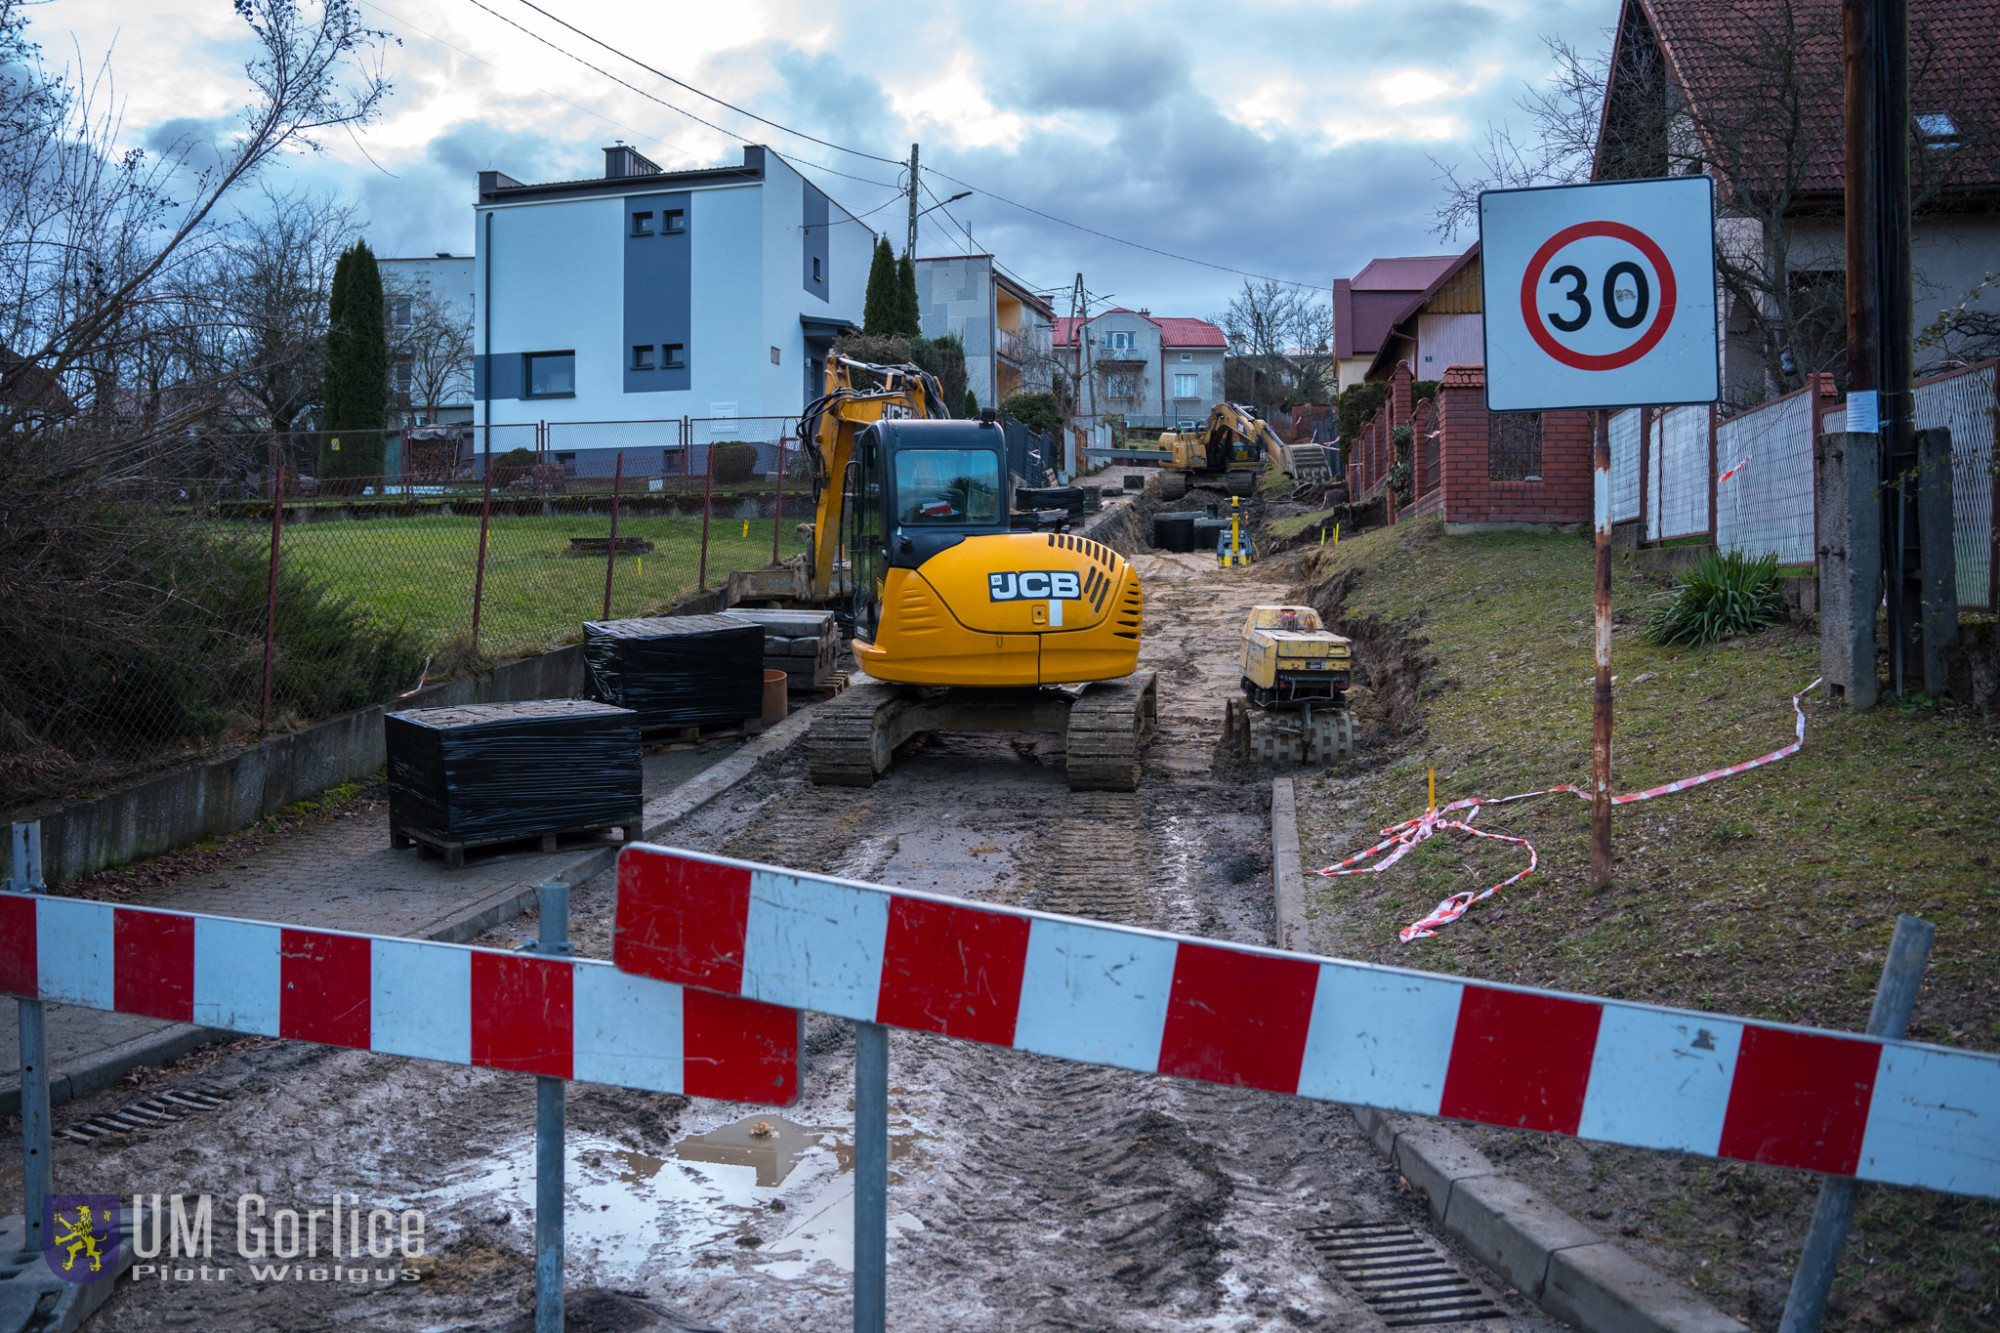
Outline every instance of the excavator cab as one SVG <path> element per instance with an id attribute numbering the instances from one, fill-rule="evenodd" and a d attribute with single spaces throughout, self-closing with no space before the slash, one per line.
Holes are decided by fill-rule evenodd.
<path id="1" fill-rule="evenodd" d="M 971 537 L 1009 532 L 1010 491 L 1002 431 L 992 423 L 956 420 L 887 419 L 871 424 L 855 438 L 848 543 L 853 563 L 853 621 L 856 638 L 875 642 L 880 626 L 882 590 L 890 568 L 917 569 L 929 559 Z"/>

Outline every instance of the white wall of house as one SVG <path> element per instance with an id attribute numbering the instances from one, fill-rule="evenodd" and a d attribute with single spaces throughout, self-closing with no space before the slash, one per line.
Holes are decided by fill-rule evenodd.
<path id="1" fill-rule="evenodd" d="M 807 181 L 767 150 L 763 178 L 705 183 L 696 172 L 624 177 L 616 191 L 511 202 L 503 195 L 477 205 L 473 280 L 484 316 L 475 322 L 475 354 L 492 358 L 490 387 L 483 376 L 475 392 L 475 421 L 485 423 L 489 390 L 492 422 L 621 423 L 732 416 L 745 427 L 696 428 L 694 444 L 725 438 L 765 438 L 746 419 L 795 417 L 806 403 L 808 350 L 801 316 L 859 324 L 873 235 L 838 204 L 828 199 L 823 298 L 810 290 L 805 218 Z M 635 198 L 686 195 L 686 388 L 635 388 L 628 373 L 628 235 Z M 531 352 L 575 352 L 575 390 L 559 397 L 529 397 L 515 360 Z M 580 428 L 566 434 L 588 447 L 596 441 Z M 603 448 L 618 448 L 617 432 L 605 429 Z M 662 432 L 626 432 L 655 441 Z"/>
<path id="2" fill-rule="evenodd" d="M 1412 369 L 1415 378 L 1423 380 L 1441 379 L 1446 369 L 1454 365 L 1484 366 L 1483 315 L 1476 313 L 1457 313 L 1441 314 L 1421 313 L 1418 317 L 1418 345 Z"/>

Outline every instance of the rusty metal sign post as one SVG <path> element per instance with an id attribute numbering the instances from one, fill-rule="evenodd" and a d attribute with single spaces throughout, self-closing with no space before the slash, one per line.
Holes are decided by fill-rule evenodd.
<path id="1" fill-rule="evenodd" d="M 1594 616 L 1595 673 L 1592 725 L 1592 769 L 1590 843 L 1590 887 L 1594 893 L 1608 888 L 1612 879 L 1611 786 L 1613 705 L 1612 701 L 1611 648 L 1612 632 L 1610 454 L 1606 413 L 1595 413 L 1593 441 L 1595 579 Z"/>

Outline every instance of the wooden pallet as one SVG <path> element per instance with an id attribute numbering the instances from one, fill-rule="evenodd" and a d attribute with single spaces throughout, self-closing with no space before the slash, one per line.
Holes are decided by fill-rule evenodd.
<path id="1" fill-rule="evenodd" d="M 720 739 L 746 739 L 761 733 L 762 727 L 761 719 L 754 717 L 735 722 L 663 727 L 643 730 L 641 736 L 643 752 L 654 753 L 681 746 L 689 746 Z"/>
<path id="2" fill-rule="evenodd" d="M 426 829 L 390 826 L 390 844 L 393 849 L 403 849 L 415 845 L 420 852 L 442 856 L 447 870 L 463 869 L 467 850 L 524 842 L 538 838 L 541 852 L 556 852 L 559 837 L 584 834 L 603 835 L 619 829 L 620 841 L 630 841 L 638 837 L 642 815 L 636 810 L 629 821 L 585 826 L 569 826 L 533 834 L 513 834 L 471 839 L 455 838 Z"/>
<path id="3" fill-rule="evenodd" d="M 845 671 L 833 671 L 821 685 L 805 688 L 792 688 L 789 692 L 789 697 L 796 700 L 803 700 L 810 703 L 822 702 L 832 699 L 848 688 L 851 682 L 850 674 Z"/>

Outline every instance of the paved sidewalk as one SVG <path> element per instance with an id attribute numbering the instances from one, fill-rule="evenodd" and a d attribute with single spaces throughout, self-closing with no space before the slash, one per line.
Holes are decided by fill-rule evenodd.
<path id="1" fill-rule="evenodd" d="M 115 900 L 120 904 L 419 938 L 465 941 L 526 909 L 538 885 L 596 851 L 616 848 L 607 838 L 567 837 L 555 853 L 498 849 L 470 853 L 463 871 L 445 871 L 442 859 L 389 848 L 387 805 L 343 817 L 246 856 L 227 868 Z M 46 1012 L 52 1103 L 64 1102 L 114 1082 L 132 1067 L 173 1059 L 211 1039 L 209 1031 L 192 1025 L 51 1004 Z M 645 757 L 646 826 L 701 774 L 743 752 L 769 748 L 759 743 L 720 742 Z M 0 1116 L 19 1112 L 19 1031 L 11 1013 L 0 1007 Z M 765 738 L 783 743 L 797 730 Z"/>

